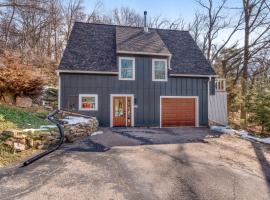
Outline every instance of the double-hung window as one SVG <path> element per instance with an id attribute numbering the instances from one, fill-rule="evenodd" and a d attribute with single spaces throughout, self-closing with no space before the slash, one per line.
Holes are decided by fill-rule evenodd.
<path id="1" fill-rule="evenodd" d="M 152 62 L 152 80 L 155 81 L 167 81 L 167 60 L 165 59 L 153 59 Z"/>
<path id="2" fill-rule="evenodd" d="M 98 109 L 98 95 L 94 94 L 80 94 L 79 97 L 79 110 L 88 111 L 97 111 Z"/>
<path id="3" fill-rule="evenodd" d="M 135 58 L 125 57 L 120 57 L 119 60 L 119 80 L 135 80 Z"/>

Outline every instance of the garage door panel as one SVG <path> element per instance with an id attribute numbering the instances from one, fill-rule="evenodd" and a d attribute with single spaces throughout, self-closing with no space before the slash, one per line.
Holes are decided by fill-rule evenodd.
<path id="1" fill-rule="evenodd" d="M 193 98 L 162 98 L 162 102 L 161 100 L 162 106 L 161 114 L 162 122 L 162 126 L 195 126 L 195 99 Z"/>

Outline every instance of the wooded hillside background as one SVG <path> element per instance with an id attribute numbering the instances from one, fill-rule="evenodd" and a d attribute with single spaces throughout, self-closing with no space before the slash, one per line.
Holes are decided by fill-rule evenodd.
<path id="1" fill-rule="evenodd" d="M 260 127 L 261 132 L 270 131 L 270 96 L 269 92 L 270 86 L 269 76 L 270 62 L 270 0 L 239 0 L 242 6 L 232 7 L 228 0 L 195 0 L 200 7 L 193 17 L 193 21 L 187 22 L 181 18 L 169 20 L 160 16 L 149 16 L 148 21 L 149 27 L 182 30 L 189 30 L 194 39 L 202 50 L 206 57 L 221 77 L 226 78 L 227 82 L 229 116 L 232 123 L 242 126 Z M 12 59 L 23 68 L 33 71 L 42 77 L 43 84 L 50 85 L 56 84 L 56 75 L 55 70 L 61 58 L 62 54 L 75 21 L 94 23 L 102 23 L 133 26 L 143 26 L 143 13 L 139 13 L 128 7 L 116 8 L 110 11 L 105 11 L 102 1 L 93 2 L 94 10 L 88 11 L 83 7 L 83 0 L 0 0 L 0 69 L 5 71 Z M 7 82 L 2 72 L 0 76 L 0 93 L 5 92 L 3 85 Z"/>

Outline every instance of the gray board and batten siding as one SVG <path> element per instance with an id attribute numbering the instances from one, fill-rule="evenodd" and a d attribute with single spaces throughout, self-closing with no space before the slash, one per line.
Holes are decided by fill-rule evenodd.
<path id="1" fill-rule="evenodd" d="M 134 102 L 135 106 L 134 111 L 134 126 L 160 126 L 160 96 L 199 96 L 199 125 L 201 126 L 208 125 L 208 77 L 175 77 L 169 76 L 168 81 L 162 82 L 152 81 L 152 58 L 145 56 L 135 56 L 135 80 L 118 80 L 118 75 L 100 74 L 59 73 L 61 81 L 61 104 L 61 109 L 66 110 L 71 110 L 85 114 L 95 116 L 99 119 L 100 125 L 106 127 L 110 126 L 110 94 L 134 94 Z M 79 111 L 79 94 L 98 94 L 98 111 Z M 215 87 L 210 87 L 210 93 L 214 94 L 214 88 Z M 213 86 L 214 82 L 213 80 L 211 85 Z"/>

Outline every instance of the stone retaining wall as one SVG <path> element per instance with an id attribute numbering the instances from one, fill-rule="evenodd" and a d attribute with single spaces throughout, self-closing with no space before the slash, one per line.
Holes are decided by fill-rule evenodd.
<path id="1" fill-rule="evenodd" d="M 39 131 L 41 130 L 35 131 L 36 130 L 26 132 L 22 130 L 9 129 L 0 133 L 0 139 L 3 143 L 11 148 L 16 152 L 24 151 L 24 150 L 32 148 L 39 149 L 46 149 L 53 145 L 57 142 L 59 138 L 59 134 L 58 129 L 51 129 L 47 131 Z M 94 132 L 98 130 L 99 123 L 97 119 L 94 117 L 86 120 L 86 122 L 71 125 L 69 124 L 64 124 L 65 142 L 74 142 L 76 139 L 88 136 Z"/>

